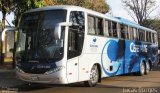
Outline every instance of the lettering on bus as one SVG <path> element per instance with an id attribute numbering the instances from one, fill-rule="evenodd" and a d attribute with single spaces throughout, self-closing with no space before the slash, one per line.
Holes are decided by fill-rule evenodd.
<path id="1" fill-rule="evenodd" d="M 147 52 L 147 45 L 137 45 L 133 43 L 131 43 L 130 46 L 130 52 Z"/>

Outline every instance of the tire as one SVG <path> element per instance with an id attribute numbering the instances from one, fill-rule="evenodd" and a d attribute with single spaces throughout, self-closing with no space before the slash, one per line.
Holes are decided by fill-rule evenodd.
<path id="1" fill-rule="evenodd" d="M 149 73 L 150 69 L 150 67 L 149 62 L 146 62 L 145 71 L 145 73 L 143 74 L 147 75 Z"/>
<path id="2" fill-rule="evenodd" d="M 140 68 L 139 75 L 142 76 L 145 74 L 145 63 L 143 62 L 140 64 Z"/>
<path id="3" fill-rule="evenodd" d="M 90 79 L 89 80 L 84 82 L 85 86 L 90 87 L 96 86 L 97 83 L 99 79 L 99 71 L 97 65 L 94 65 L 91 70 L 90 73 Z"/>

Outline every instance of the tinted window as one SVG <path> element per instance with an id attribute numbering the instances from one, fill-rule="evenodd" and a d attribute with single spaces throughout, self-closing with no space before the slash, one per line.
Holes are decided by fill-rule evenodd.
<path id="1" fill-rule="evenodd" d="M 137 31 L 139 32 L 139 40 L 141 41 L 145 41 L 145 32 L 146 31 L 142 30 Z"/>
<path id="2" fill-rule="evenodd" d="M 109 36 L 108 23 L 108 22 L 109 21 L 105 20 L 105 25 L 104 29 L 105 27 L 104 32 L 104 36 Z"/>
<path id="3" fill-rule="evenodd" d="M 117 32 L 117 23 L 116 22 L 112 22 L 112 31 L 113 37 L 118 37 Z"/>
<path id="4" fill-rule="evenodd" d="M 132 40 L 133 40 L 133 27 L 129 27 L 129 32 L 128 30 L 129 34 L 129 39 Z"/>
<path id="5" fill-rule="evenodd" d="M 23 60 L 28 59 L 34 59 L 36 55 L 37 59 L 41 59 L 41 61 L 46 62 L 50 59 L 55 59 L 60 60 L 63 56 L 63 49 L 64 33 L 64 29 L 62 29 L 62 34 L 60 39 L 55 39 L 54 32 L 56 30 L 54 30 L 57 23 L 64 22 L 66 21 L 66 15 L 67 11 L 65 10 L 53 10 L 49 11 L 39 11 L 35 12 L 27 13 L 22 16 L 22 18 L 19 29 L 19 33 L 17 47 L 17 52 L 19 53 L 19 57 L 23 59 Z"/>
<path id="6" fill-rule="evenodd" d="M 95 25 L 95 18 L 91 16 L 88 16 L 88 33 L 94 35 L 96 34 Z"/>
<path id="7" fill-rule="evenodd" d="M 85 22 L 84 13 L 79 11 L 72 11 L 70 14 L 70 22 L 74 23 L 73 24 L 73 25 L 69 27 L 68 38 L 68 52 L 67 57 L 68 59 L 79 56 L 81 54 L 83 46 L 84 38 L 85 25 L 84 27 Z"/>
<path id="8" fill-rule="evenodd" d="M 112 37 L 112 22 L 110 21 L 108 21 L 108 26 L 109 36 Z"/>
<path id="9" fill-rule="evenodd" d="M 121 24 L 120 27 L 121 38 L 126 39 L 128 39 L 128 26 L 124 25 Z"/>
<path id="10" fill-rule="evenodd" d="M 101 18 L 96 18 L 96 31 L 97 35 L 104 35 L 103 30 L 103 19 Z"/>

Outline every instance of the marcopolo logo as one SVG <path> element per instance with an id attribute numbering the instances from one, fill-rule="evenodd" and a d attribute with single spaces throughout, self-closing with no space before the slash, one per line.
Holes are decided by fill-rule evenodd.
<path id="1" fill-rule="evenodd" d="M 96 43 L 97 39 L 94 37 L 92 42 L 95 43 Z"/>
<path id="2" fill-rule="evenodd" d="M 94 37 L 93 36 L 92 41 L 90 45 L 90 47 L 94 47 L 97 48 L 99 46 L 95 43 L 97 43 L 97 39 L 98 38 Z"/>

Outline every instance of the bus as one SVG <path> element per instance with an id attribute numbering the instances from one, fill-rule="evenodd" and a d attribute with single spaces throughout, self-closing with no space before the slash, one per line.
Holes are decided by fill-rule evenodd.
<path id="1" fill-rule="evenodd" d="M 19 24 L 18 31 L 15 59 L 16 61 L 16 74 L 21 80 L 33 83 L 61 84 L 66 84 L 78 82 L 84 82 L 84 84 L 91 87 L 96 85 L 102 78 L 131 73 L 137 73 L 140 75 L 148 74 L 157 60 L 158 45 L 157 36 L 157 32 L 148 28 L 139 25 L 122 18 L 118 17 L 113 17 L 109 16 L 84 8 L 76 6 L 64 5 L 60 5 L 56 6 L 51 6 L 30 10 L 24 13 Z"/>

